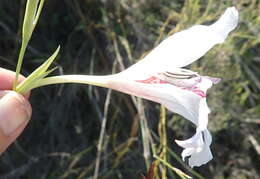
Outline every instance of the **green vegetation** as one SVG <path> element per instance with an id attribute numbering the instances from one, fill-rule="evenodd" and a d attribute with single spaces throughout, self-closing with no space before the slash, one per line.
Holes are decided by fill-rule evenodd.
<path id="1" fill-rule="evenodd" d="M 195 178 L 232 179 L 258 179 L 260 175 L 260 134 L 259 130 L 260 118 L 260 45 L 260 0 L 221 1 L 187 0 L 87 0 L 83 1 L 71 0 L 58 1 L 46 0 L 26 52 L 21 71 L 26 77 L 48 58 L 57 46 L 61 46 L 60 52 L 54 64 L 59 69 L 52 73 L 56 75 L 67 74 L 95 74 L 99 75 L 116 73 L 133 64 L 167 36 L 196 24 L 209 24 L 218 18 L 227 7 L 235 5 L 239 11 L 240 21 L 238 28 L 229 36 L 225 43 L 217 46 L 201 59 L 189 67 L 193 70 L 197 71 L 204 75 L 221 77 L 222 81 L 209 90 L 208 100 L 211 111 L 209 122 L 209 128 L 213 135 L 212 151 L 215 158 L 206 165 L 192 170 L 180 160 L 180 154 L 182 149 L 175 144 L 173 139 L 180 139 L 190 137 L 194 132 L 194 126 L 179 116 L 167 111 L 160 105 L 106 89 L 91 86 L 74 84 L 54 85 L 33 90 L 30 98 L 33 108 L 33 116 L 29 126 L 15 144 L 0 157 L 0 178 L 90 178 L 94 175 L 101 179 L 120 178 L 140 178 L 144 175 L 154 173 L 156 179 L 175 178 L 184 178 L 188 175 Z M 22 43 L 21 38 L 24 33 L 22 29 L 26 0 L 14 1 L 0 0 L 0 66 L 15 71 L 19 50 Z"/>

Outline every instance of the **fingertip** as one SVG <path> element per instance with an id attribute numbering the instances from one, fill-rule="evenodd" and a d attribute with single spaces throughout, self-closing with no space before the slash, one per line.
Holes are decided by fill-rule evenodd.
<path id="1" fill-rule="evenodd" d="M 21 95 L 13 91 L 10 91 L 0 99 L 0 129 L 5 135 L 9 136 L 13 134 L 16 130 L 18 128 L 24 123 L 28 121 L 31 117 L 32 111 L 31 106 L 27 99 Z"/>

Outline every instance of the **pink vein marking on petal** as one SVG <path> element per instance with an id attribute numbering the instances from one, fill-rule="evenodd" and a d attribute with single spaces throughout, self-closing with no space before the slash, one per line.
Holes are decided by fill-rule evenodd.
<path id="1" fill-rule="evenodd" d="M 150 78 L 143 80 L 136 80 L 136 82 L 144 83 L 149 84 L 169 84 L 169 83 L 158 78 L 154 76 L 151 76 Z"/>
<path id="2" fill-rule="evenodd" d="M 166 81 L 162 80 L 157 77 L 153 76 L 151 76 L 151 77 L 144 80 L 134 80 L 137 82 L 148 84 L 170 84 L 177 87 L 179 87 L 181 86 L 177 86 L 170 83 Z M 198 88 L 197 87 L 187 88 L 181 87 L 182 88 L 180 89 L 191 91 L 200 96 L 203 98 L 206 97 L 206 93 Z"/>
<path id="3" fill-rule="evenodd" d="M 204 98 L 205 96 L 206 98 L 206 95 L 204 91 L 197 89 L 192 90 L 193 92 L 200 96 Z"/>

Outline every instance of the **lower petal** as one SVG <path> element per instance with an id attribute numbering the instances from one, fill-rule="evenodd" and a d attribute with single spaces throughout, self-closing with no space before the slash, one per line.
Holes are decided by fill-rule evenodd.
<path id="1" fill-rule="evenodd" d="M 189 139 L 183 141 L 177 140 L 175 140 L 178 145 L 184 148 L 183 152 L 182 153 L 182 158 L 183 160 L 188 162 L 188 163 L 191 167 L 196 166 L 200 166 L 206 163 L 212 159 L 213 157 L 209 147 L 211 143 L 212 139 L 210 134 L 208 130 L 201 131 L 197 129 L 197 131 L 195 135 Z"/>
<path id="2" fill-rule="evenodd" d="M 192 167 L 197 166 L 197 167 L 207 163 L 208 162 L 213 159 L 213 157 L 210 149 L 208 145 L 204 145 L 204 146 L 201 152 L 195 153 L 192 154 L 188 160 L 188 163 L 190 167 Z"/>
<path id="3" fill-rule="evenodd" d="M 186 140 L 175 140 L 176 143 L 180 146 L 184 148 L 200 148 L 198 147 L 203 146 L 203 141 L 202 132 L 195 132 L 197 133 L 190 138 Z"/>

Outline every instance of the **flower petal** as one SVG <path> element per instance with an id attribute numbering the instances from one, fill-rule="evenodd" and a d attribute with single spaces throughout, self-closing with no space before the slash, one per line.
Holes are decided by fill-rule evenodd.
<path id="1" fill-rule="evenodd" d="M 227 8 L 223 15 L 220 17 L 218 21 L 213 24 L 209 26 L 211 30 L 215 32 L 219 37 L 219 43 L 225 42 L 224 41 L 228 35 L 230 31 L 234 30 L 236 27 L 238 23 L 238 12 L 235 7 L 229 7 L 231 8 Z"/>
<path id="2" fill-rule="evenodd" d="M 200 152 L 196 152 L 192 154 L 191 155 L 189 159 L 188 158 L 188 163 L 191 167 L 196 166 L 200 166 L 207 163 L 209 161 L 213 159 L 212 153 L 211 152 L 210 147 L 209 147 L 212 141 L 211 135 L 210 134 L 208 130 L 204 130 L 206 131 L 203 131 L 204 140 L 204 144 L 202 150 Z"/>
<path id="3" fill-rule="evenodd" d="M 209 26 L 203 25 L 196 25 L 188 29 L 173 35 L 168 38 L 161 43 L 142 60 L 124 71 L 114 76 L 108 84 L 108 87 L 125 93 L 143 98 L 160 103 L 170 110 L 185 117 L 197 126 L 197 133 L 191 138 L 184 141 L 175 141 L 184 148 L 182 155 L 184 159 L 189 156 L 189 166 L 199 166 L 207 162 L 212 159 L 212 155 L 209 146 L 211 142 L 211 136 L 207 129 L 209 109 L 206 100 L 206 90 L 211 87 L 213 83 L 218 83 L 221 79 L 202 76 L 200 80 L 191 81 L 189 77 L 184 80 L 178 80 L 182 78 L 176 78 L 168 81 L 157 77 L 156 75 L 165 74 L 167 75 L 180 76 L 180 68 L 193 62 L 202 56 L 215 45 L 223 42 L 229 33 L 237 26 L 238 20 L 238 11 L 233 7 L 227 9 L 217 22 Z"/>
<path id="4" fill-rule="evenodd" d="M 188 29 L 175 34 L 171 36 L 165 40 L 157 47 L 150 53 L 146 56 L 144 60 L 155 61 L 154 64 L 158 64 L 163 62 L 165 68 L 179 67 L 183 67 L 188 65 L 201 57 L 216 44 L 224 42 L 228 34 L 237 26 L 238 22 L 238 12 L 234 7 L 226 9 L 225 13 L 220 17 L 218 21 L 213 24 L 209 26 L 203 25 L 196 25 Z"/>
<path id="5" fill-rule="evenodd" d="M 175 140 L 178 145 L 184 148 L 183 152 L 182 153 L 182 158 L 185 162 L 187 160 L 188 163 L 191 167 L 196 166 L 200 166 L 206 163 L 213 158 L 212 154 L 209 147 L 212 141 L 211 135 L 207 129 L 203 131 L 201 131 L 197 129 L 197 131 L 195 135 L 189 139 L 183 141 L 177 140 Z"/>
<path id="6" fill-rule="evenodd" d="M 227 9 L 223 15 L 213 24 L 209 26 L 205 25 L 196 25 L 188 29 L 174 34 L 163 41 L 156 47 L 146 56 L 141 60 L 137 63 L 123 72 L 130 74 L 134 78 L 142 76 L 148 76 L 157 72 L 170 71 L 174 69 L 186 66 L 203 56 L 203 55 L 215 45 L 223 42 L 226 38 L 229 33 L 237 26 L 238 22 L 238 13 L 234 6 Z"/>
<path id="7" fill-rule="evenodd" d="M 197 84 L 197 88 L 193 89 L 184 89 L 174 85 L 167 83 L 152 83 L 148 84 L 144 82 L 133 81 L 126 76 L 118 73 L 118 77 L 110 81 L 109 88 L 111 88 L 128 94 L 133 95 L 153 101 L 160 103 L 170 110 L 184 117 L 189 120 L 197 126 L 202 130 L 206 129 L 208 121 L 208 114 L 210 111 L 208 107 L 206 102 L 206 98 L 201 96 L 198 92 L 202 92 L 206 94 L 207 89 L 212 86 L 212 82 L 207 78 L 202 77 L 201 82 Z"/>
<path id="8" fill-rule="evenodd" d="M 201 131 L 198 131 L 198 129 L 195 135 L 194 135 L 190 138 L 186 140 L 175 140 L 176 143 L 180 146 L 184 148 L 196 148 L 200 147 L 204 145 L 203 139 Z"/>
<path id="9" fill-rule="evenodd" d="M 208 162 L 213 159 L 213 157 L 210 149 L 208 145 L 204 145 L 204 146 L 201 152 L 191 154 L 191 156 L 188 160 L 188 163 L 190 166 L 191 167 L 197 166 L 198 167 L 202 165 L 207 163 Z"/>

